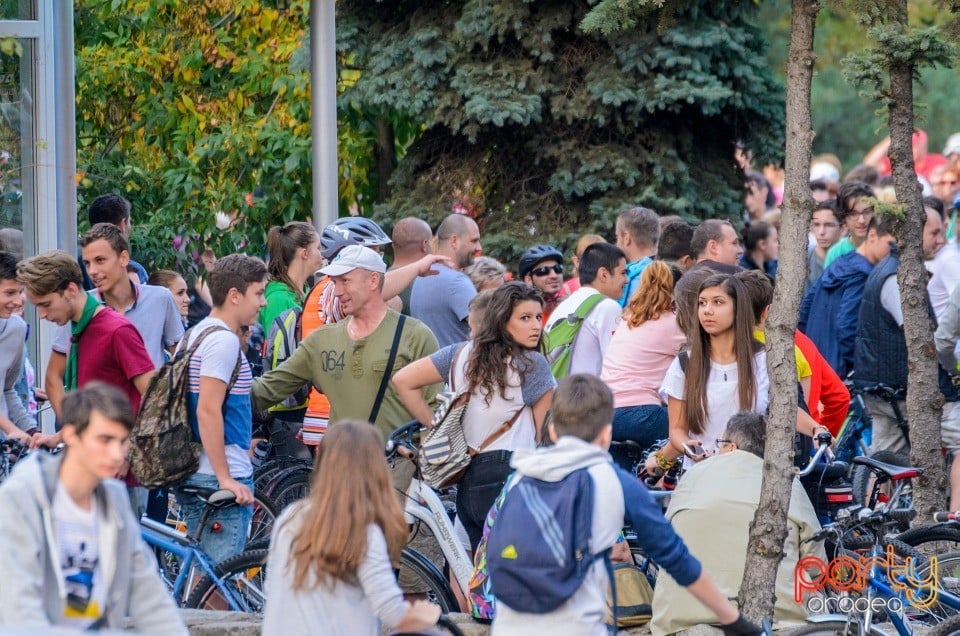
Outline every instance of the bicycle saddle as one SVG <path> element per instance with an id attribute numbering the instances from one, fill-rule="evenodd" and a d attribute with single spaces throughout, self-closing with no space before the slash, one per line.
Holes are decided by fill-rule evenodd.
<path id="1" fill-rule="evenodd" d="M 894 481 L 916 477 L 923 473 L 922 468 L 900 466 L 879 461 L 867 456 L 858 456 L 852 460 L 854 464 L 863 465 L 884 475 L 888 478 Z"/>
<path id="2" fill-rule="evenodd" d="M 217 508 L 221 508 L 233 505 L 236 501 L 236 495 L 232 492 L 226 489 L 219 489 L 197 486 L 187 486 L 180 488 L 183 492 L 194 495 L 200 499 L 206 504 Z"/>

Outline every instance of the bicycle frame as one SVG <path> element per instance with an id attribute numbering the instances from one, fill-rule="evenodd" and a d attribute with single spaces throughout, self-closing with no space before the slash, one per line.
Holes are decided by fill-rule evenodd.
<path id="1" fill-rule="evenodd" d="M 142 539 L 149 545 L 174 554 L 180 561 L 180 568 L 171 590 L 173 597 L 180 607 L 185 602 L 189 592 L 186 582 L 192 575 L 195 566 L 199 566 L 210 579 L 215 580 L 219 588 L 223 593 L 232 611 L 247 611 L 245 604 L 240 601 L 230 587 L 223 585 L 223 577 L 216 577 L 214 564 L 192 539 L 184 533 L 143 516 L 140 521 Z"/>
<path id="2" fill-rule="evenodd" d="M 843 614 L 825 614 L 807 617 L 807 623 L 817 623 L 833 621 L 855 621 L 861 628 L 860 634 L 867 634 L 873 624 L 873 604 L 868 602 L 875 598 L 892 599 L 899 599 L 904 607 L 908 607 L 911 603 L 904 593 L 895 589 L 883 569 L 876 563 L 871 567 L 869 577 L 867 581 L 867 609 L 862 617 L 853 617 Z M 905 619 L 904 612 L 887 611 L 887 616 L 899 636 L 912 636 L 914 632 L 913 628 Z M 960 597 L 940 589 L 936 590 L 936 601 L 955 610 L 960 610 Z M 906 579 L 905 575 L 897 580 L 902 581 Z"/>
<path id="3" fill-rule="evenodd" d="M 406 523 L 411 524 L 416 520 L 423 521 L 436 538 L 462 592 L 466 594 L 469 589 L 469 584 L 473 571 L 473 564 L 455 535 L 453 525 L 441 500 L 435 491 L 422 483 L 418 478 L 414 477 L 407 489 L 404 509 Z"/>

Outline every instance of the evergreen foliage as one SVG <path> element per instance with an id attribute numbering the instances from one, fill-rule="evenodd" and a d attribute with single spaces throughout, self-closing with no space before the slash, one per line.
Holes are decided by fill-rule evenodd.
<path id="1" fill-rule="evenodd" d="M 392 197 L 375 210 L 381 222 L 415 214 L 435 223 L 457 205 L 474 214 L 483 226 L 485 250 L 511 264 L 528 244 L 550 241 L 566 247 L 580 234 L 597 230 L 611 237 L 614 216 L 626 206 L 645 205 L 663 214 L 678 213 L 689 218 L 740 216 L 743 181 L 732 160 L 733 142 L 740 139 L 763 159 L 777 158 L 783 143 L 783 94 L 767 69 L 762 33 L 746 21 L 754 9 L 749 2 L 672 2 L 618 28 L 596 27 L 588 35 L 580 26 L 593 7 L 585 0 L 468 0 L 459 2 L 343 0 L 337 3 L 338 46 L 361 75 L 341 95 L 341 112 L 350 107 L 399 110 L 424 124 L 423 135 L 412 144 L 394 174 Z"/>

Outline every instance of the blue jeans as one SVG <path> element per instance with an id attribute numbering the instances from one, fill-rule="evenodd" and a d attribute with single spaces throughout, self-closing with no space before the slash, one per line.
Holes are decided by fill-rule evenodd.
<path id="1" fill-rule="evenodd" d="M 218 563 L 242 551 L 246 542 L 253 513 L 253 505 L 242 506 L 235 505 L 211 511 L 207 518 L 206 525 L 199 537 L 201 547 L 214 563 Z M 207 488 L 219 488 L 219 483 L 215 475 L 195 474 L 173 488 L 190 535 L 195 532 L 205 506 L 201 500 L 194 495 L 187 494 L 182 491 L 182 486 L 197 486 Z M 253 481 L 252 477 L 236 479 L 238 482 L 253 490 Z M 219 522 L 221 528 L 219 532 L 213 532 L 212 527 L 215 522 Z"/>
<path id="2" fill-rule="evenodd" d="M 613 441 L 636 441 L 642 448 L 647 449 L 652 446 L 658 441 L 668 437 L 668 420 L 666 407 L 658 405 L 643 405 L 615 408 L 613 422 Z M 618 459 L 615 451 L 613 451 L 614 460 Z M 616 463 L 623 465 L 620 461 Z"/>

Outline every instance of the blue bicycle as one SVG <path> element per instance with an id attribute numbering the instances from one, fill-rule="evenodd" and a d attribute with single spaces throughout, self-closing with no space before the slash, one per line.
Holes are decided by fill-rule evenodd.
<path id="1" fill-rule="evenodd" d="M 140 519 L 141 534 L 145 542 L 156 550 L 160 573 L 178 606 L 188 608 L 238 611 L 262 614 L 265 601 L 264 584 L 266 576 L 267 542 L 261 541 L 249 544 L 244 551 L 216 564 L 204 552 L 198 543 L 202 531 L 218 531 L 216 522 L 208 529 L 207 519 L 213 511 L 236 505 L 235 495 L 228 490 L 194 487 L 184 489 L 202 500 L 205 506 L 196 530 L 191 534 L 145 517 Z"/>

